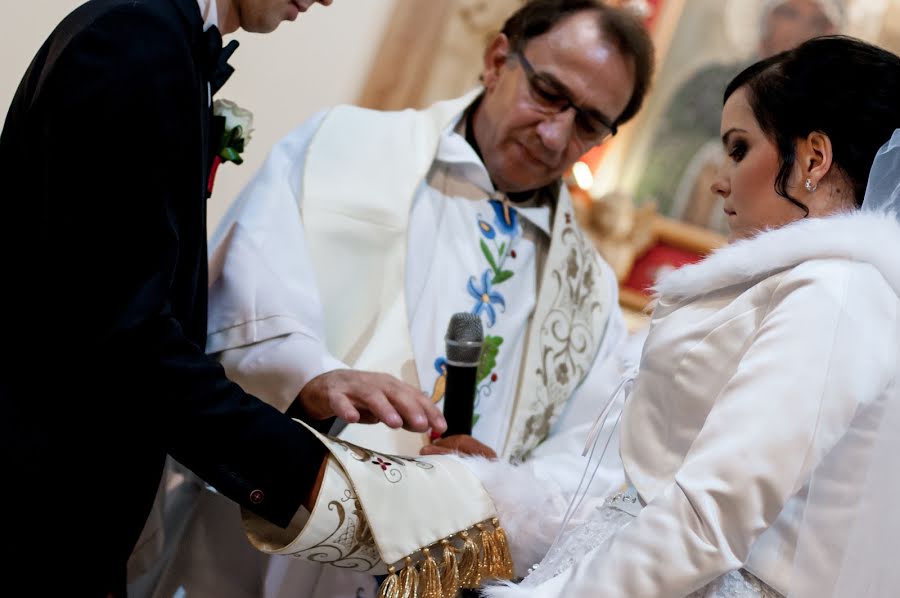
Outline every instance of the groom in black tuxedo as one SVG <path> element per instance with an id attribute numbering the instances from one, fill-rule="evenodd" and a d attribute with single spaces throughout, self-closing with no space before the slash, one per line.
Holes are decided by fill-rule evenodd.
<path id="1" fill-rule="evenodd" d="M 124 596 L 126 564 L 153 501 L 167 452 L 235 502 L 284 527 L 313 490 L 324 451 L 307 431 L 227 380 L 220 366 L 204 354 L 207 306 L 206 193 L 211 159 L 210 96 L 231 72 L 223 59 L 219 29 L 205 25 L 201 7 L 212 0 L 92 0 L 65 18 L 36 55 L 14 97 L 0 140 L 4 225 L 0 240 L 4 357 L 0 369 L 0 462 L 4 479 L 0 502 L 3 517 L 4 593 L 23 584 L 35 596 Z M 218 21 L 226 31 L 238 28 L 267 32 L 316 3 L 312 0 L 217 0 Z M 432 406 L 413 411 L 399 409 L 408 428 L 423 431 L 422 419 L 442 430 L 440 417 Z M 308 404 L 301 396 L 292 415 L 310 415 L 326 430 L 334 405 Z"/>

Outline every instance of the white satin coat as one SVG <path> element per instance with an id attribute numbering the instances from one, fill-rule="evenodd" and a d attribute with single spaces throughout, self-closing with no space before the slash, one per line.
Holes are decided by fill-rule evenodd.
<path id="1" fill-rule="evenodd" d="M 586 554 L 575 566 L 538 588 L 495 588 L 490 596 L 683 597 L 732 569 L 744 567 L 786 596 L 816 577 L 833 575 L 841 560 L 851 506 L 855 505 L 885 401 L 896 400 L 900 353 L 900 226 L 892 216 L 855 213 L 798 222 L 725 247 L 703 262 L 672 273 L 658 284 L 659 297 L 643 352 L 639 376 L 620 423 L 620 450 L 626 473 L 645 505 L 636 518 L 606 543 Z M 813 475 L 816 482 L 817 521 L 808 522 L 806 566 L 795 570 L 793 558 Z"/>

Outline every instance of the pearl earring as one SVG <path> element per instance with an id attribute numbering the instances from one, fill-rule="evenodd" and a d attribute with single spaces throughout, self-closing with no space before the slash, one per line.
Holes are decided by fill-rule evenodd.
<path id="1" fill-rule="evenodd" d="M 815 192 L 817 188 L 817 184 L 813 183 L 810 178 L 807 178 L 805 182 L 805 187 L 807 191 L 811 193 Z"/>

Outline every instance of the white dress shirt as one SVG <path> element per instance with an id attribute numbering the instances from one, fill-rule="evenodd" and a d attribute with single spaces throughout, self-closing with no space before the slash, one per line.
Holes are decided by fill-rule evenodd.
<path id="1" fill-rule="evenodd" d="M 216 0 L 197 0 L 200 10 L 201 15 L 204 20 L 203 30 L 206 31 L 213 26 L 218 26 L 218 12 Z"/>

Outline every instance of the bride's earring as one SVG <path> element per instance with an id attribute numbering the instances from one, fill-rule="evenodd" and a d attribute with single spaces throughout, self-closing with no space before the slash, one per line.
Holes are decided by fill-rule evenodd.
<path id="1" fill-rule="evenodd" d="M 812 193 L 816 191 L 817 187 L 817 184 L 814 184 L 810 178 L 807 178 L 805 182 L 805 188 L 808 192 Z"/>

